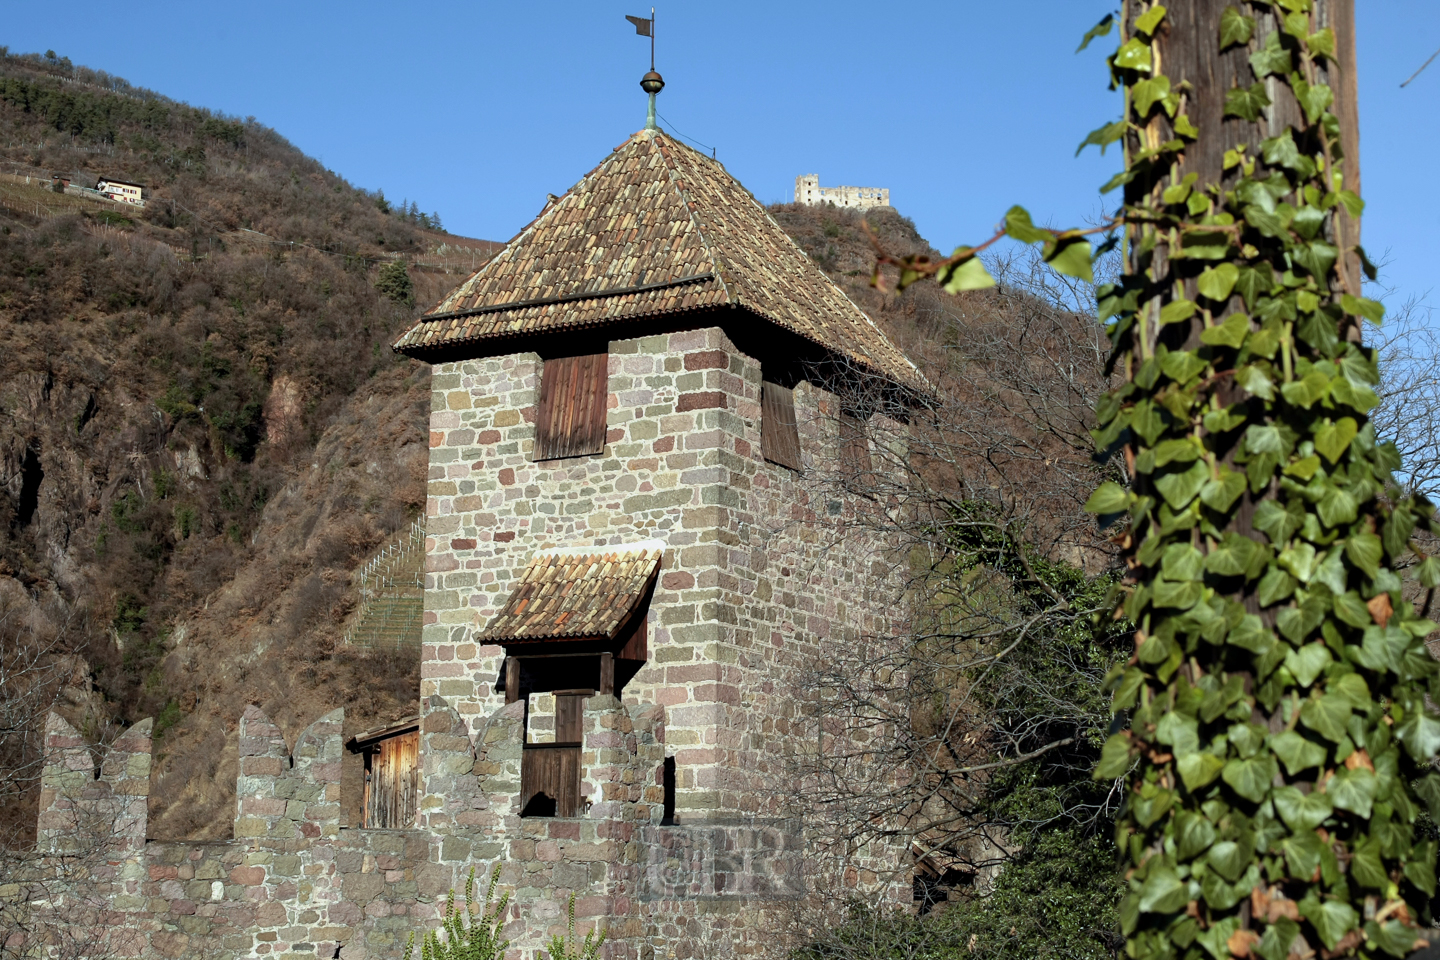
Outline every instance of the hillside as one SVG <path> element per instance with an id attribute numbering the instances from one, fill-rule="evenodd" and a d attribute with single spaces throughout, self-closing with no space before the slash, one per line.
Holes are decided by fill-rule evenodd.
<path id="1" fill-rule="evenodd" d="M 357 569 L 424 510 L 429 368 L 390 353 L 387 342 L 497 247 L 433 230 L 437 220 L 350 185 L 262 125 L 191 107 L 57 58 L 0 57 L 0 563 L 0 644 L 15 649 L 56 636 L 75 656 L 65 673 L 76 685 L 66 699 L 68 719 L 100 740 L 146 715 L 158 718 L 150 831 L 159 838 L 227 836 L 233 795 L 236 722 L 246 703 L 258 703 L 292 737 L 319 713 L 344 705 L 348 734 L 413 711 L 418 685 L 414 658 L 357 650 L 337 642 L 357 602 Z M 886 295 L 867 286 L 874 255 L 856 212 L 778 204 L 771 212 L 819 265 L 917 357 L 926 355 L 927 315 L 960 302 L 933 290 Z M 149 198 L 143 211 L 50 189 L 53 174 L 87 185 L 102 176 L 144 182 Z M 887 249 L 901 253 L 930 250 L 910 221 L 884 209 L 868 219 Z M 0 797 L 12 827 L 30 826 L 33 807 Z"/>
<path id="2" fill-rule="evenodd" d="M 144 716 L 158 716 L 155 835 L 217 835 L 234 777 L 233 724 L 246 702 L 259 702 L 292 733 L 322 711 L 343 704 L 355 729 L 404 714 L 417 696 L 416 664 L 334 647 L 354 598 L 351 571 L 423 509 L 428 369 L 390 354 L 387 342 L 496 246 L 429 229 L 439 219 L 390 208 L 383 196 L 355 188 L 258 123 L 192 108 L 59 58 L 0 56 L 0 598 L 0 647 L 10 652 L 57 636 L 77 658 L 69 672 L 89 693 L 67 697 L 70 719 L 99 739 Z M 50 189 L 52 174 L 91 186 L 101 176 L 143 182 L 149 199 L 143 210 Z M 8 825 L 33 825 L 33 812 L 0 796 Z M 10 739 L 0 763 L 15 763 L 35 745 Z"/>

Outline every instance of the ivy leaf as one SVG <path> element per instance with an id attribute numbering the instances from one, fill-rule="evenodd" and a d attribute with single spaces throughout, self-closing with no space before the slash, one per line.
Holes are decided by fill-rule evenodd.
<path id="1" fill-rule="evenodd" d="M 1260 294 L 1269 292 L 1273 285 L 1272 275 L 1267 263 L 1254 267 L 1248 266 L 1240 268 L 1235 286 L 1246 302 L 1247 308 L 1253 310 L 1256 299 Z"/>
<path id="2" fill-rule="evenodd" d="M 1137 38 L 1133 38 L 1120 47 L 1113 57 L 1114 66 L 1118 69 L 1127 69 L 1149 73 L 1152 68 L 1151 50 L 1149 45 Z"/>
<path id="3" fill-rule="evenodd" d="M 1431 716 L 1420 702 L 1407 711 L 1406 717 L 1397 727 L 1397 737 L 1416 761 L 1422 763 L 1428 763 L 1440 747 L 1440 721 Z"/>
<path id="4" fill-rule="evenodd" d="M 1225 469 L 1219 479 L 1209 480 L 1201 490 L 1200 497 L 1203 504 L 1213 510 L 1223 513 L 1228 511 L 1237 498 L 1244 492 L 1246 481 L 1244 475 Z"/>
<path id="5" fill-rule="evenodd" d="M 1364 629 L 1370 626 L 1372 621 L 1368 608 L 1355 591 L 1348 591 L 1335 597 L 1333 601 L 1333 608 L 1338 618 L 1349 625 L 1358 629 Z"/>
<path id="6" fill-rule="evenodd" d="M 1083 36 L 1082 41 L 1075 51 L 1077 53 L 1086 49 L 1093 39 L 1110 34 L 1114 19 L 1114 14 L 1108 14 L 1103 18 Z"/>
<path id="7" fill-rule="evenodd" d="M 1330 691 L 1335 694 L 1344 697 L 1350 704 L 1353 710 L 1361 712 L 1367 712 L 1371 705 L 1371 698 L 1368 685 L 1362 676 L 1357 673 L 1350 673 L 1330 681 Z"/>
<path id="8" fill-rule="evenodd" d="M 1167 114 L 1173 113 L 1175 101 L 1170 97 L 1171 85 L 1168 77 L 1162 75 L 1136 83 L 1131 89 L 1132 103 L 1137 115 L 1142 118 L 1148 115 L 1155 102 L 1164 100 Z"/>
<path id="9" fill-rule="evenodd" d="M 1243 15 L 1235 6 L 1228 6 L 1222 11 L 1220 23 L 1220 49 L 1223 50 L 1234 44 L 1248 44 L 1252 36 L 1255 23 L 1254 18 Z"/>
<path id="10" fill-rule="evenodd" d="M 1062 274 L 1076 277 L 1088 283 L 1093 282 L 1092 261 L 1092 247 L 1088 240 L 1080 237 L 1054 241 L 1053 249 L 1047 250 L 1044 258 L 1053 270 Z"/>
<path id="11" fill-rule="evenodd" d="M 1239 369 L 1236 374 L 1235 379 L 1238 385 L 1251 394 L 1265 400 L 1273 400 L 1275 395 L 1274 384 L 1272 380 L 1265 370 L 1255 364 L 1249 364 Z"/>
<path id="12" fill-rule="evenodd" d="M 1208 328 L 1200 334 L 1201 343 L 1212 346 L 1225 346 L 1233 348 L 1239 348 L 1250 331 L 1250 319 L 1245 313 L 1232 313 L 1220 325 Z"/>
<path id="13" fill-rule="evenodd" d="M 978 257 L 971 258 L 947 268 L 937 278 L 944 290 L 953 294 L 969 290 L 985 289 L 995 286 L 995 281 Z M 961 252 L 958 248 L 956 254 Z"/>
<path id="14" fill-rule="evenodd" d="M 1375 774 L 1371 771 L 1358 766 L 1355 770 L 1341 769 L 1325 784 L 1324 791 L 1336 808 L 1348 810 L 1367 820 L 1371 815 L 1371 810 L 1378 784 Z"/>
<path id="15" fill-rule="evenodd" d="M 1420 778 L 1413 785 L 1416 794 L 1425 804 L 1433 820 L 1440 820 L 1440 774 L 1432 772 Z"/>
<path id="16" fill-rule="evenodd" d="M 1187 756 L 1199 750 L 1198 721 L 1194 718 L 1172 711 L 1164 715 L 1156 727 L 1156 741 L 1172 747 L 1172 751 L 1176 757 Z"/>
<path id="17" fill-rule="evenodd" d="M 1316 451 L 1332 463 L 1337 463 L 1340 457 L 1351 444 L 1358 432 L 1356 421 L 1349 417 L 1344 417 L 1337 421 L 1326 420 L 1315 434 L 1314 443 Z"/>
<path id="18" fill-rule="evenodd" d="M 1051 240 L 1053 236 L 1052 232 L 1034 227 L 1030 214 L 1022 207 L 1017 205 L 1011 207 L 1005 218 L 1006 233 L 1011 237 L 1023 243 L 1032 243 Z"/>
<path id="19" fill-rule="evenodd" d="M 1322 240 L 1315 240 L 1292 249 L 1291 257 L 1294 262 L 1303 267 L 1319 281 L 1324 282 L 1338 257 L 1338 251 L 1336 247 Z"/>
<path id="20" fill-rule="evenodd" d="M 1192 301 L 1185 299 L 1179 299 L 1171 302 L 1162 307 L 1159 317 L 1159 322 L 1161 326 L 1182 322 L 1193 316 L 1197 309 L 1197 305 Z"/>
<path id="21" fill-rule="evenodd" d="M 1306 45 L 1312 55 L 1333 58 L 1335 54 L 1335 38 L 1332 28 L 1326 27 L 1315 33 L 1310 34 L 1306 39 Z"/>
<path id="22" fill-rule="evenodd" d="M 1384 306 L 1380 302 L 1343 293 L 1340 299 L 1342 308 L 1348 314 L 1362 317 L 1377 325 L 1381 325 L 1384 314 Z"/>
<path id="23" fill-rule="evenodd" d="M 1176 350 L 1170 352 L 1160 359 L 1161 370 L 1170 378 L 1180 384 L 1187 384 L 1206 368 L 1207 363 L 1193 352 L 1182 350 Z"/>
<path id="24" fill-rule="evenodd" d="M 1351 714 L 1350 704 L 1347 699 L 1333 694 L 1327 694 L 1318 697 L 1312 696 L 1301 705 L 1300 720 L 1304 725 L 1330 741 L 1338 743 L 1347 736 L 1346 724 Z"/>
<path id="25" fill-rule="evenodd" d="M 1303 109 L 1308 121 L 1313 124 L 1319 121 L 1324 112 L 1330 107 L 1334 99 L 1333 92 L 1327 84 L 1309 84 L 1303 78 L 1295 77 L 1291 84 L 1296 94 L 1297 100 Z"/>
<path id="26" fill-rule="evenodd" d="M 1097 780 L 1114 780 L 1124 775 L 1129 768 L 1132 761 L 1130 737 L 1122 731 L 1109 737 L 1102 748 L 1101 757 L 1092 776 Z"/>
<path id="27" fill-rule="evenodd" d="M 1216 829 L 1207 817 L 1187 810 L 1180 810 L 1176 815 L 1174 822 L 1174 832 L 1177 848 L 1177 857 L 1182 860 L 1189 860 L 1210 847 L 1217 835 Z M 1217 775 L 1220 764 L 1217 758 L 1210 757 L 1217 764 L 1215 768 Z M 1187 781 L 1187 789 L 1192 789 Z"/>
<path id="28" fill-rule="evenodd" d="M 1225 761 L 1209 753 L 1193 752 L 1177 759 L 1176 766 L 1186 789 L 1192 793 L 1214 781 L 1225 765 Z"/>
<path id="29" fill-rule="evenodd" d="M 1256 77 L 1262 80 L 1272 73 L 1284 76 L 1292 70 L 1292 53 L 1282 45 L 1279 32 L 1273 32 L 1267 36 L 1263 47 L 1250 55 L 1249 61 Z"/>
<path id="30" fill-rule="evenodd" d="M 1397 920 L 1389 920 L 1382 925 L 1369 920 L 1365 925 L 1366 940 L 1375 942 L 1378 947 L 1386 953 L 1398 958 L 1410 956 L 1416 943 L 1414 927 Z"/>
<path id="31" fill-rule="evenodd" d="M 1108 145 L 1121 139 L 1127 127 L 1126 121 L 1122 119 L 1113 123 L 1104 125 L 1090 132 L 1077 148 L 1075 155 L 1079 156 L 1086 146 L 1093 145 L 1099 146 L 1103 155 Z"/>
<path id="32" fill-rule="evenodd" d="M 1216 302 L 1222 302 L 1228 299 L 1239 277 L 1239 269 L 1234 263 L 1223 263 L 1207 269 L 1201 273 L 1197 279 L 1197 288 L 1200 294 Z"/>
<path id="33" fill-rule="evenodd" d="M 1248 87 L 1237 87 L 1227 91 L 1223 116 L 1234 116 L 1252 122 L 1257 121 L 1266 107 L 1272 104 L 1265 90 L 1264 81 L 1255 83 Z"/>
<path id="34" fill-rule="evenodd" d="M 1275 137 L 1266 139 L 1261 142 L 1262 153 L 1267 164 L 1283 167 L 1287 169 L 1294 169 L 1298 163 L 1300 156 L 1299 150 L 1288 127 L 1283 133 Z M 1276 34 L 1271 34 L 1271 39 L 1275 38 Z"/>
<path id="35" fill-rule="evenodd" d="M 1154 481 L 1156 488 L 1172 508 L 1178 510 L 1189 504 L 1199 492 L 1201 488 L 1209 478 L 1209 468 L 1205 462 L 1197 460 L 1190 468 L 1184 471 L 1167 473 Z"/>
<path id="36" fill-rule="evenodd" d="M 1362 842 L 1354 846 L 1349 871 L 1354 880 L 1364 886 L 1376 889 L 1384 889 L 1389 882 L 1389 876 L 1384 868 L 1379 848 L 1373 843 Z"/>
<path id="37" fill-rule="evenodd" d="M 1274 758 L 1266 753 L 1249 759 L 1231 759 L 1225 765 L 1222 771 L 1222 778 L 1236 793 L 1248 800 L 1258 803 L 1263 800 L 1277 772 L 1276 764 Z"/>
<path id="38" fill-rule="evenodd" d="M 1246 868 L 1249 858 L 1245 849 L 1235 841 L 1225 840 L 1211 846 L 1207 858 L 1207 864 L 1228 881 L 1233 883 L 1239 878 Z"/>
<path id="39" fill-rule="evenodd" d="M 1291 776 L 1297 775 L 1300 771 L 1322 765 L 1325 761 L 1327 754 L 1325 748 L 1309 740 L 1293 729 L 1271 737 L 1271 749 L 1284 765 Z"/>
<path id="40" fill-rule="evenodd" d="M 1403 867 L 1404 876 L 1428 897 L 1433 897 L 1436 890 L 1435 849 L 1435 841 L 1431 840 L 1417 846 L 1412 857 L 1408 857 Z"/>
<path id="41" fill-rule="evenodd" d="M 1141 912 L 1156 913 L 1171 913 L 1183 909 L 1189 900 L 1189 891 L 1188 884 L 1181 880 L 1172 867 L 1158 864 L 1151 867 L 1149 874 L 1141 888 L 1139 908 Z"/>
<path id="42" fill-rule="evenodd" d="M 1353 522 L 1357 516 L 1357 503 L 1348 490 L 1333 486 L 1329 486 L 1315 509 L 1320 519 L 1329 529 Z"/>
<path id="43" fill-rule="evenodd" d="M 1346 902 L 1336 899 L 1328 899 L 1304 910 L 1304 917 L 1315 929 L 1327 949 L 1333 950 L 1344 936 L 1358 925 L 1359 919 L 1358 913 Z"/>
<path id="44" fill-rule="evenodd" d="M 1267 534 L 1274 545 L 1279 546 L 1288 541 L 1302 527 L 1304 516 L 1304 506 L 1298 503 L 1282 505 L 1275 500 L 1264 500 L 1257 507 L 1253 523 L 1256 529 Z"/>
<path id="45" fill-rule="evenodd" d="M 1283 839 L 1279 844 L 1289 867 L 1291 877 L 1304 881 L 1308 881 L 1320 865 L 1322 846 L 1318 836 L 1313 830 L 1301 830 Z"/>
<path id="46" fill-rule="evenodd" d="M 1319 675 L 1333 660 L 1327 647 L 1322 642 L 1303 644 L 1298 650 L 1291 650 L 1286 654 L 1285 665 L 1301 687 L 1309 687 Z M 1348 720 L 1348 702 L 1346 706 Z"/>
<path id="47" fill-rule="evenodd" d="M 1161 4 L 1156 4 L 1134 21 L 1136 32 L 1147 36 L 1152 35 L 1166 14 L 1166 7 Z"/>
<path id="48" fill-rule="evenodd" d="M 1205 559 L 1196 548 L 1186 542 L 1172 544 L 1165 549 L 1161 568 L 1163 577 L 1177 582 L 1201 579 Z"/>
<path id="49" fill-rule="evenodd" d="M 1346 539 L 1345 547 L 1346 556 L 1369 577 L 1374 577 L 1383 555 L 1382 543 L 1377 535 L 1365 532 L 1359 532 Z"/>
<path id="50" fill-rule="evenodd" d="M 1183 136 L 1194 140 L 1199 138 L 1199 131 L 1190 120 L 1187 114 L 1181 114 L 1175 117 L 1172 125 L 1175 133 L 1179 136 Z M 1174 107 L 1172 108 L 1167 100 L 1167 111 L 1173 111 Z"/>
<path id="51" fill-rule="evenodd" d="M 1112 481 L 1106 481 L 1091 494 L 1083 508 L 1085 512 L 1101 515 L 1105 515 L 1121 513 L 1128 509 L 1132 495 L 1118 484 Z"/>

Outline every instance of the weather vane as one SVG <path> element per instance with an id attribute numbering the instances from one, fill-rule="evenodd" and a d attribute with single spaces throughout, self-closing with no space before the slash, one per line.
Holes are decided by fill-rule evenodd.
<path id="1" fill-rule="evenodd" d="M 647 131 L 659 129 L 656 123 L 656 96 L 664 86 L 664 80 L 654 67 L 655 11 L 652 6 L 650 18 L 646 18 L 627 15 L 626 19 L 635 26 L 637 35 L 651 37 L 651 70 L 642 77 L 640 85 L 649 96 L 649 103 L 646 127 Z"/>

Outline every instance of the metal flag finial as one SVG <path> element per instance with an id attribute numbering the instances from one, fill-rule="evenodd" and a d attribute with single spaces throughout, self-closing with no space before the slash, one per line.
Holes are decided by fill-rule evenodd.
<path id="1" fill-rule="evenodd" d="M 637 35 L 651 37 L 651 70 L 639 81 L 642 88 L 649 96 L 649 102 L 646 127 L 646 131 L 659 130 L 656 121 L 656 96 L 664 86 L 663 78 L 655 69 L 654 51 L 655 35 L 655 11 L 652 6 L 651 18 L 646 18 L 626 15 L 626 19 L 635 26 Z"/>

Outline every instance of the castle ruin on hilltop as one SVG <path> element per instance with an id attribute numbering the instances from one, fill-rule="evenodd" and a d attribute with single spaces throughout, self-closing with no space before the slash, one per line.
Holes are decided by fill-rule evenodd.
<path id="1" fill-rule="evenodd" d="M 500 866 L 500 889 L 513 895 L 506 929 L 512 957 L 530 959 L 564 925 L 571 897 L 581 928 L 603 926 L 613 960 L 769 955 L 788 909 L 827 883 L 895 905 L 911 901 L 908 850 L 866 846 L 830 859 L 815 830 L 803 760 L 837 745 L 806 714 L 805 670 L 837 647 L 861 651 L 903 631 L 894 546 L 857 519 L 875 506 L 825 479 L 845 457 L 869 457 L 869 447 L 842 440 L 839 424 L 870 417 L 873 442 L 904 444 L 897 408 L 858 407 L 817 370 L 861 372 L 901 399 L 926 390 L 916 368 L 803 253 L 721 164 L 652 128 L 629 138 L 396 342 L 395 349 L 432 365 L 420 717 L 403 731 L 416 739 L 413 805 L 388 829 L 343 824 L 340 804 L 341 711 L 319 718 L 291 745 L 255 705 L 241 717 L 234 840 L 160 843 L 146 838 L 150 721 L 127 731 L 97 764 L 83 739 L 59 717 L 49 719 L 36 877 L 67 878 L 31 905 L 36 917 L 78 918 L 106 957 L 398 958 L 410 932 L 435 918 L 447 891 Z M 94 848 L 103 854 L 64 874 Z"/>
<path id="2" fill-rule="evenodd" d="M 832 204 L 840 208 L 863 210 L 890 206 L 888 188 L 843 186 L 831 187 L 820 187 L 818 174 L 806 174 L 796 178 L 794 200 L 795 204 L 810 205 Z"/>

